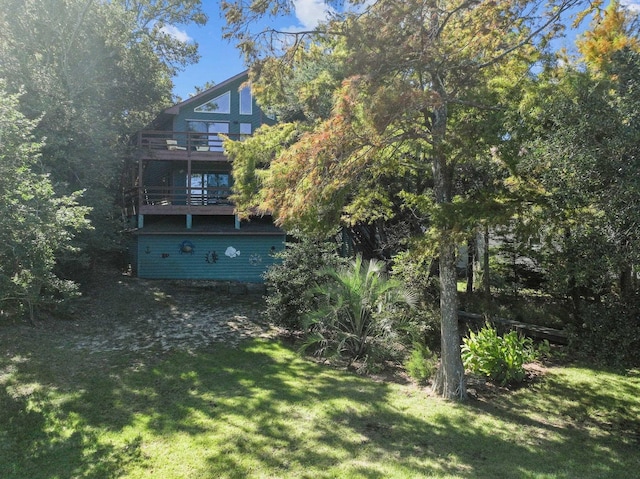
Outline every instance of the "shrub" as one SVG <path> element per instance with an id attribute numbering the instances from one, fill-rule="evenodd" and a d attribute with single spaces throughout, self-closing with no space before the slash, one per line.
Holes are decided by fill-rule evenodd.
<path id="1" fill-rule="evenodd" d="M 410 377 L 417 381 L 419 383 L 426 383 L 436 372 L 438 365 L 438 360 L 437 355 L 432 352 L 427 346 L 419 343 L 414 343 L 413 348 L 409 357 L 404 364 L 405 369 Z"/>
<path id="2" fill-rule="evenodd" d="M 640 298 L 628 297 L 623 301 L 611 293 L 605 297 L 601 303 L 593 303 L 583 306 L 580 324 L 569 326 L 569 345 L 573 352 L 583 359 L 596 363 L 603 366 L 628 368 L 640 366 Z"/>
<path id="3" fill-rule="evenodd" d="M 401 341 L 407 348 L 411 348 L 414 343 L 424 344 L 434 352 L 440 349 L 440 329 L 439 288 L 436 278 L 430 274 L 432 269 L 431 260 L 422 255 L 416 255 L 405 252 L 394 256 L 392 276 L 402 283 L 405 289 L 412 297 L 416 298 L 416 304 L 407 311 L 402 311 L 394 321 L 396 329 L 401 336 Z"/>
<path id="4" fill-rule="evenodd" d="M 496 329 L 487 324 L 477 333 L 470 331 L 469 336 L 463 339 L 462 352 L 462 358 L 465 368 L 473 374 L 487 377 L 503 385 L 510 383 L 522 382 L 525 378 L 524 364 L 536 359 L 536 352 L 531 339 L 519 335 L 516 331 L 512 331 L 501 337 L 497 333 Z"/>
<path id="5" fill-rule="evenodd" d="M 265 317 L 272 323 L 293 330 L 302 330 L 302 317 L 316 307 L 316 301 L 310 293 L 313 288 L 328 281 L 330 276 L 327 272 L 326 268 L 335 268 L 345 264 L 346 260 L 339 257 L 334 243 L 314 240 L 303 236 L 296 242 L 288 243 L 286 249 L 277 255 L 282 261 L 278 264 L 271 266 L 265 274 L 265 281 L 267 289 Z"/>
<path id="6" fill-rule="evenodd" d="M 332 280 L 318 286 L 314 291 L 318 295 L 320 302 L 317 308 L 305 315 L 305 324 L 308 335 L 303 349 L 314 348 L 317 354 L 347 359 L 350 363 L 354 360 L 381 356 L 372 352 L 372 344 L 384 344 L 386 337 L 394 335 L 393 321 L 389 320 L 390 313 L 398 303 L 412 303 L 411 297 L 401 293 L 401 282 L 387 278 L 382 272 L 381 264 L 374 260 L 365 263 L 359 255 L 350 267 L 326 270 Z"/>

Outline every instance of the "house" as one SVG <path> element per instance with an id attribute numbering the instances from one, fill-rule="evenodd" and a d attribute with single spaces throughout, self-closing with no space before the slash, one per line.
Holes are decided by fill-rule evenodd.
<path id="1" fill-rule="evenodd" d="M 130 186 L 124 194 L 125 214 L 130 226 L 129 256 L 133 273 L 142 278 L 185 279 L 203 279 L 248 282 L 263 282 L 262 274 L 275 261 L 274 254 L 284 249 L 285 233 L 274 225 L 271 217 L 253 217 L 248 220 L 239 220 L 229 198 L 233 184 L 231 163 L 225 154 L 221 134 L 237 140 L 252 134 L 262 123 L 273 123 L 257 105 L 247 84 L 248 74 L 243 72 L 160 113 L 147 130 L 138 132 L 131 169 L 126 180 Z"/>

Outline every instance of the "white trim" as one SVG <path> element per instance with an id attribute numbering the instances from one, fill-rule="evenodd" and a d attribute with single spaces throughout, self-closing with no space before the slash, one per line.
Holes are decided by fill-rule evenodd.
<path id="1" fill-rule="evenodd" d="M 227 91 L 201 104 L 194 108 L 194 113 L 199 113 L 222 114 L 231 114 L 231 91 Z M 223 110 L 217 105 L 215 105 L 216 101 L 224 97 L 226 97 L 225 99 L 227 103 L 227 108 Z M 206 106 L 210 104 L 218 108 L 215 110 L 206 109 Z"/>

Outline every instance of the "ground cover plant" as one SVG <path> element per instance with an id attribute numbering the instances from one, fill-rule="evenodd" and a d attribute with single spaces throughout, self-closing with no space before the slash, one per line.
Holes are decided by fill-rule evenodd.
<path id="1" fill-rule="evenodd" d="M 475 396 L 465 403 L 454 403 L 430 396 L 427 389 L 405 381 L 384 381 L 329 367 L 299 355 L 296 350 L 273 338 L 215 341 L 194 348 L 166 347 L 171 337 L 144 348 L 86 348 L 77 341 L 81 332 L 92 337 L 133 324 L 137 325 L 135 339 L 144 335 L 150 308 L 164 323 L 182 314 L 178 296 L 188 294 L 187 304 L 240 303 L 240 299 L 221 295 L 206 287 L 196 294 L 193 289 L 129 279 L 113 282 L 110 294 L 107 281 L 100 281 L 103 313 L 92 318 L 96 310 L 89 300 L 84 307 L 85 321 L 43 323 L 37 328 L 5 323 L 0 332 L 0 477 L 8 479 L 71 478 L 335 478 L 406 477 L 479 478 L 560 478 L 633 477 L 640 466 L 640 398 L 640 371 L 610 372 L 572 366 L 550 367 L 527 387 L 512 391 L 477 383 Z M 243 309 L 245 315 L 260 320 L 261 299 L 255 298 L 251 309 Z M 177 344 L 195 318 L 185 316 L 183 332 L 172 338 Z M 228 321 L 223 316 L 214 316 L 209 321 Z M 237 325 L 239 316 L 232 316 L 228 324 Z"/>
<path id="2" fill-rule="evenodd" d="M 525 363 L 533 362 L 537 357 L 537 353 L 531 338 L 524 337 L 516 331 L 511 331 L 501 336 L 492 325 L 488 323 L 478 331 L 470 331 L 468 336 L 463 338 L 462 353 L 463 364 L 467 370 L 474 374 L 487 377 L 503 385 L 510 383 L 521 383 L 526 377 Z"/>

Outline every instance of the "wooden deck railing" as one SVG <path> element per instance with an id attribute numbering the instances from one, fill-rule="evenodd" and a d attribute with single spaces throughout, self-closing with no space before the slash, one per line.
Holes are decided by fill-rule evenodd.
<path id="1" fill-rule="evenodd" d="M 223 140 L 222 135 L 233 140 L 239 140 L 248 135 L 222 133 L 218 134 L 214 133 L 209 133 L 169 131 L 164 131 L 146 130 L 138 133 L 138 138 L 137 142 L 139 149 L 173 151 L 177 152 L 184 151 L 188 154 L 192 152 L 223 152 Z"/>
<path id="2" fill-rule="evenodd" d="M 221 204 L 222 205 L 230 205 L 229 197 L 231 193 L 231 188 L 218 186 L 205 188 L 199 187 L 186 187 L 145 187 L 140 189 L 139 205 L 153 205 L 157 206 L 168 205 L 184 205 L 201 206 Z"/>

